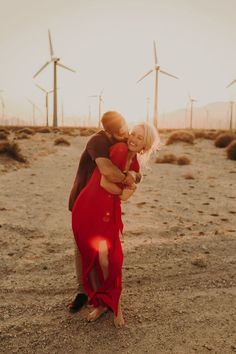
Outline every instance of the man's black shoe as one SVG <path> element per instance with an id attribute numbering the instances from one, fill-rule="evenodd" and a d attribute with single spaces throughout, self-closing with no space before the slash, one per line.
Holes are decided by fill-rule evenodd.
<path id="1" fill-rule="evenodd" d="M 77 294 L 74 300 L 69 306 L 69 312 L 71 313 L 75 313 L 80 311 L 83 306 L 87 303 L 88 299 L 87 295 L 82 293 L 78 293 L 80 294 Z"/>

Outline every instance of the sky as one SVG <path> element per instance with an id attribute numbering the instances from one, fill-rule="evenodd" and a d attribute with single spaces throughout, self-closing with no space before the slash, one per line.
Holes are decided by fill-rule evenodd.
<path id="1" fill-rule="evenodd" d="M 43 93 L 35 86 L 36 82 L 47 90 L 52 90 L 53 69 L 51 64 L 33 80 L 33 75 L 46 61 L 50 60 L 48 28 L 51 32 L 55 55 L 59 57 L 62 63 L 74 69 L 76 74 L 58 67 L 58 99 L 59 125 L 61 120 L 62 104 L 64 111 L 64 124 L 84 124 L 88 121 L 90 105 L 91 117 L 91 124 L 97 124 L 98 116 L 98 98 L 88 96 L 97 95 L 103 90 L 102 112 L 113 109 L 121 112 L 129 122 L 146 120 L 148 106 L 151 117 L 153 110 L 154 74 L 150 75 L 137 84 L 137 80 L 149 70 L 154 67 L 153 40 L 157 43 L 158 60 L 160 68 L 180 78 L 179 80 L 163 75 L 159 76 L 159 115 L 178 109 L 187 107 L 188 94 L 197 99 L 196 106 L 202 106 L 211 102 L 236 100 L 236 84 L 226 90 L 227 84 L 236 78 L 236 0 L 40 0 L 0 0 L 0 90 L 5 90 L 0 93 L 5 103 L 4 118 L 14 116 L 32 123 L 32 107 L 27 98 L 36 104 L 41 111 L 36 111 L 36 124 L 45 124 L 45 98 Z M 52 94 L 49 98 L 50 122 L 52 115 Z M 0 121 L 2 114 L 2 107 L 0 103 Z"/>

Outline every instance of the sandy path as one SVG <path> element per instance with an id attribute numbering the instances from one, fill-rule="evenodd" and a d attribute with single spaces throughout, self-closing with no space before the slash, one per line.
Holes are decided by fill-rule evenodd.
<path id="1" fill-rule="evenodd" d="M 90 325 L 86 321 L 87 309 L 76 315 L 70 315 L 66 309 L 66 305 L 76 292 L 73 262 L 73 242 L 70 227 L 70 214 L 67 210 L 68 194 L 76 171 L 79 154 L 88 138 L 73 138 L 71 147 L 59 147 L 57 152 L 35 161 L 30 168 L 17 170 L 0 176 L 1 196 L 0 200 L 1 294 L 1 353 L 136 353 L 179 354 L 232 353 L 236 352 L 236 199 L 235 183 L 236 169 L 235 162 L 226 160 L 224 151 L 215 149 L 211 141 L 200 140 L 193 146 L 182 144 L 168 147 L 167 151 L 180 155 L 184 154 L 192 159 L 192 165 L 186 166 L 151 164 L 152 170 L 148 172 L 134 197 L 123 206 L 125 227 L 124 244 L 125 257 L 123 302 L 126 324 L 124 330 L 118 331 L 113 327 L 111 314 L 106 315 L 98 322 Z M 194 176 L 195 180 L 187 180 L 182 177 L 187 172 Z"/>

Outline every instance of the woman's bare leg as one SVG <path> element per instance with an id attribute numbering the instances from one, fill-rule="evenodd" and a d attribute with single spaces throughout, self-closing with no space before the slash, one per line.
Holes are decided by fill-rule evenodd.
<path id="1" fill-rule="evenodd" d="M 108 279 L 109 271 L 109 267 L 108 269 L 109 264 L 108 255 L 108 251 L 107 244 L 105 240 L 99 242 L 99 250 L 98 258 L 99 256 L 99 261 L 103 274 L 104 280 Z M 103 313 L 107 311 L 107 307 L 102 305 L 93 310 L 88 316 L 87 318 L 89 322 L 93 322 L 97 320 Z M 92 285 L 96 285 L 92 288 L 97 289 L 97 284 L 96 279 L 93 278 L 97 275 L 94 275 L 95 271 L 93 268 L 93 272 L 91 275 L 90 280 Z"/>
<path id="2" fill-rule="evenodd" d="M 123 327 L 125 323 L 121 308 L 121 298 L 119 301 L 118 307 L 118 311 L 117 316 L 114 316 L 114 324 L 117 329 L 120 328 L 122 328 Z"/>

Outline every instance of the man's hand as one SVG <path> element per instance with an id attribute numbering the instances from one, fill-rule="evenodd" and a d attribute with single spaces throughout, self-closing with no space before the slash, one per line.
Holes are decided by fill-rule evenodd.
<path id="1" fill-rule="evenodd" d="M 136 184 L 140 183 L 142 176 L 140 173 L 136 173 L 135 171 L 128 171 L 127 174 L 126 178 L 121 182 L 125 185 L 129 187 L 133 184 L 135 183 Z"/>
<path id="2" fill-rule="evenodd" d="M 131 187 L 134 183 L 135 185 L 136 177 L 135 175 L 137 174 L 133 171 L 128 171 L 126 176 L 124 180 L 122 181 L 122 185 L 123 184 L 128 187 Z"/>

